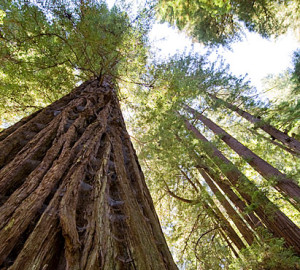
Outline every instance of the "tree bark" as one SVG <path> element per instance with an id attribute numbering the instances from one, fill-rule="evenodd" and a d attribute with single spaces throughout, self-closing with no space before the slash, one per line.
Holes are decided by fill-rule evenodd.
<path id="1" fill-rule="evenodd" d="M 0 219 L 0 269 L 19 270 L 47 270 L 57 269 L 77 270 L 108 269 L 177 269 L 166 243 L 142 172 L 125 126 L 113 84 L 107 76 L 103 81 L 93 80 L 84 83 L 69 94 L 46 108 L 22 120 L 0 134 L 0 186 L 1 196 Z"/>
<path id="2" fill-rule="evenodd" d="M 189 154 L 192 159 L 196 160 L 196 165 L 195 167 L 199 170 L 204 169 L 209 176 L 214 180 L 227 196 L 247 221 L 251 227 L 252 229 L 256 229 L 257 227 L 262 225 L 261 222 L 253 212 L 247 213 L 247 206 L 243 200 L 234 192 L 230 186 L 230 182 L 226 179 L 220 174 L 215 173 L 210 166 L 206 165 L 206 163 L 204 163 L 203 158 L 200 158 L 195 151 L 193 151 L 189 152 Z M 179 136 L 175 134 L 176 139 L 180 142 L 183 143 L 183 141 Z"/>
<path id="3" fill-rule="evenodd" d="M 300 142 L 294 138 L 289 136 L 272 126 L 264 122 L 260 118 L 256 117 L 245 111 L 241 109 L 236 106 L 229 103 L 221 99 L 216 97 L 216 95 L 209 94 L 209 96 L 215 100 L 220 102 L 225 106 L 233 111 L 237 112 L 239 115 L 246 119 L 250 122 L 257 125 L 257 127 L 258 127 L 263 130 L 267 133 L 273 138 L 276 139 L 281 142 L 288 147 L 293 150 L 297 153 L 300 154 Z"/>
<path id="4" fill-rule="evenodd" d="M 239 250 L 240 250 L 247 247 L 245 245 L 239 236 L 225 217 L 219 209 L 215 204 L 212 199 L 209 199 L 208 202 L 204 202 L 204 208 L 208 210 L 207 211 L 208 215 L 215 219 L 216 223 L 225 231 L 227 235 L 238 249 Z M 188 199 L 181 197 L 177 195 L 168 188 L 167 190 L 168 194 L 172 196 L 174 198 L 185 203 L 187 203 L 192 204 L 197 203 L 197 199 L 195 200 Z M 207 196 L 205 197 L 210 198 L 208 194 Z M 203 187 L 200 188 L 204 191 Z"/>
<path id="5" fill-rule="evenodd" d="M 253 243 L 254 237 L 253 233 L 231 205 L 227 200 L 225 197 L 219 190 L 210 177 L 205 171 L 204 169 L 200 169 L 199 171 L 203 178 L 215 195 L 220 203 L 224 208 L 226 212 L 235 225 L 242 235 L 248 244 L 250 245 Z"/>
<path id="6" fill-rule="evenodd" d="M 266 179 L 274 183 L 274 187 L 282 194 L 288 198 L 291 203 L 296 209 L 300 210 L 300 188 L 295 181 L 289 178 L 250 150 L 212 121 L 192 108 L 186 105 L 186 109 L 190 112 L 199 120 L 206 126 L 209 128 L 217 135 L 232 149 L 238 154 L 251 166 L 258 172 Z"/>
<path id="7" fill-rule="evenodd" d="M 225 175 L 240 194 L 247 202 L 250 206 L 253 202 L 256 206 L 254 211 L 269 230 L 277 237 L 284 238 L 287 245 L 291 247 L 300 255 L 300 229 L 287 217 L 273 204 L 268 199 L 263 193 L 258 190 L 256 186 L 237 169 L 232 162 L 231 162 L 215 147 L 186 119 L 184 121 L 187 128 L 189 130 L 204 144 L 204 149 L 207 154 L 215 163 Z M 253 200 L 254 196 L 260 199 Z"/>

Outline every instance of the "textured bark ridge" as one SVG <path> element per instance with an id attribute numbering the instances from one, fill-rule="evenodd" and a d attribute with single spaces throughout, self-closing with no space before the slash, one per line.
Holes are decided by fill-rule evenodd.
<path id="1" fill-rule="evenodd" d="M 0 134 L 0 190 L 1 194 L 0 221 L 0 269 L 19 270 L 36 270 L 67 269 L 71 270 L 98 269 L 177 269 L 169 251 L 158 221 L 152 201 L 123 120 L 113 83 L 107 78 L 100 84 L 99 80 L 92 80 L 84 83 L 69 94 L 46 108 L 20 121 Z"/>

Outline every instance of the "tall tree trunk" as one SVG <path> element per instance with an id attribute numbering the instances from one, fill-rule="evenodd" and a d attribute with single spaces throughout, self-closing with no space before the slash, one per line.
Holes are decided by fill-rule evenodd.
<path id="1" fill-rule="evenodd" d="M 242 240 L 236 232 L 232 227 L 228 220 L 226 218 L 215 204 L 212 199 L 211 200 L 209 196 L 208 193 L 206 197 L 208 200 L 207 202 L 203 202 L 204 207 L 207 211 L 208 215 L 215 219 L 215 220 L 220 228 L 221 228 L 225 231 L 227 235 L 238 249 L 239 250 L 240 250 L 246 247 Z M 173 192 L 167 187 L 167 191 L 169 195 L 176 199 L 186 203 L 193 204 L 198 202 L 198 200 L 193 200 L 184 198 L 177 195 Z M 205 192 L 204 188 L 202 187 L 201 186 L 201 190 Z"/>
<path id="2" fill-rule="evenodd" d="M 229 103 L 221 99 L 216 97 L 216 95 L 209 94 L 210 97 L 219 102 L 225 106 L 233 111 L 237 112 L 239 115 L 246 119 L 250 122 L 256 124 L 259 128 L 263 130 L 267 133 L 273 138 L 278 140 L 288 147 L 293 150 L 297 153 L 300 154 L 300 142 L 294 138 L 289 136 L 286 134 L 277 129 L 270 125 L 264 122 L 260 118 L 256 117 L 245 111 L 241 109 L 236 106 Z"/>
<path id="3" fill-rule="evenodd" d="M 262 226 L 261 222 L 253 212 L 247 213 L 247 206 L 245 202 L 234 192 L 230 186 L 230 183 L 221 175 L 217 175 L 209 168 L 205 166 L 201 165 L 197 165 L 197 168 L 199 171 L 203 169 L 205 170 L 206 174 L 208 174 L 213 181 L 217 184 L 239 211 L 243 216 L 251 227 L 252 229 L 256 229 L 257 227 Z"/>
<path id="4" fill-rule="evenodd" d="M 255 212 L 270 231 L 276 236 L 285 239 L 286 244 L 290 246 L 300 255 L 300 229 L 287 217 L 273 204 L 268 199 L 263 193 L 258 190 L 256 186 L 237 169 L 232 162 L 231 162 L 215 147 L 186 119 L 184 121 L 187 129 L 192 131 L 194 134 L 205 146 L 204 148 L 207 154 L 227 177 L 231 183 L 238 191 L 242 197 L 246 200 L 249 205 L 253 203 L 256 204 Z M 253 201 L 251 197 L 255 195 L 260 200 Z"/>
<path id="5" fill-rule="evenodd" d="M 225 197 L 219 190 L 210 177 L 206 172 L 204 169 L 200 169 L 199 171 L 203 178 L 215 195 L 220 203 L 222 205 L 226 212 L 242 235 L 249 245 L 253 244 L 254 237 L 253 233 L 231 205 L 227 200 Z"/>
<path id="6" fill-rule="evenodd" d="M 232 245 L 225 233 L 221 228 L 220 231 L 219 229 L 220 234 L 227 244 L 233 253 L 236 258 L 239 258 L 239 255 Z"/>
<path id="7" fill-rule="evenodd" d="M 202 186 L 201 185 L 201 189 L 207 199 L 207 203 L 204 205 L 208 212 L 209 214 L 211 211 L 212 216 L 215 217 L 216 220 L 221 228 L 225 231 L 227 235 L 238 249 L 239 250 L 240 250 L 247 247 L 246 246 L 243 242 L 242 240 L 233 228 L 230 223 L 219 208 L 218 207 L 210 196 L 206 191 L 206 189 Z"/>
<path id="8" fill-rule="evenodd" d="M 24 119 L 1 133 L 0 152 L 0 186 L 1 196 L 0 219 L 0 269 L 19 270 L 39 270 L 66 269 L 71 270 L 104 269 L 177 269 L 166 244 L 152 201 L 122 116 L 113 83 L 106 77 L 103 81 L 93 80 L 84 83 L 69 94 L 46 108 Z"/>
<path id="9" fill-rule="evenodd" d="M 220 191 L 204 168 L 198 168 L 199 172 L 202 176 L 205 181 L 213 192 L 218 200 L 225 210 L 228 215 L 242 235 L 248 244 L 250 245 L 253 243 L 254 237 L 253 232 L 249 229 L 247 225 L 244 221 L 239 215 L 222 193 Z M 192 185 L 197 192 L 199 192 L 198 188 L 196 186 L 194 187 L 194 184 L 192 180 L 184 171 L 180 169 L 180 170 L 183 175 Z M 197 184 L 203 189 L 203 187 L 200 181 L 196 180 Z M 192 178 L 196 179 L 195 177 Z M 209 196 L 208 192 L 207 195 Z"/>
<path id="10" fill-rule="evenodd" d="M 299 158 L 300 156 L 298 153 L 283 145 L 283 144 L 276 141 L 265 135 L 261 134 L 256 130 L 252 128 L 247 128 L 245 129 L 254 134 L 260 138 L 262 138 L 272 144 L 278 147 L 287 152 L 288 152 L 294 156 Z"/>
<path id="11" fill-rule="evenodd" d="M 295 181 L 289 178 L 250 150 L 212 121 L 192 108 L 186 105 L 187 110 L 191 113 L 206 126 L 209 128 L 217 135 L 232 149 L 238 154 L 250 165 L 266 179 L 272 182 L 275 182 L 274 187 L 280 192 L 287 197 L 287 198 L 296 209 L 300 210 L 300 188 Z"/>
<path id="12" fill-rule="evenodd" d="M 247 206 L 243 200 L 234 192 L 230 186 L 230 182 L 221 175 L 214 172 L 211 167 L 204 163 L 203 158 L 200 158 L 195 151 L 190 151 L 189 154 L 192 159 L 196 160 L 196 165 L 195 167 L 199 170 L 204 169 L 209 176 L 213 179 L 227 196 L 247 221 L 251 227 L 253 229 L 258 228 L 257 227 L 262 225 L 260 221 L 257 217 L 253 212 L 247 213 Z M 176 139 L 180 142 L 184 144 L 184 146 L 186 146 L 181 138 L 177 135 L 175 135 Z"/>

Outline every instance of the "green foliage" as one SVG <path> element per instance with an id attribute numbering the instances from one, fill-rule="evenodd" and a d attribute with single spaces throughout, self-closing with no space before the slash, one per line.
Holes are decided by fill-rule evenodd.
<path id="1" fill-rule="evenodd" d="M 282 239 L 275 238 L 270 234 L 263 230 L 257 231 L 262 237 L 260 241 L 255 243 L 251 245 L 251 249 L 246 249 L 242 250 L 240 259 L 236 259 L 235 262 L 230 265 L 228 269 L 237 270 L 241 269 L 262 270 L 267 269 L 271 270 L 284 269 L 289 270 L 296 269 L 300 269 L 300 261 L 299 257 L 293 254 L 292 250 L 286 248 Z"/>
<path id="2" fill-rule="evenodd" d="M 295 84 L 295 88 L 294 90 L 295 94 L 300 94 L 300 49 L 299 49 L 294 52 L 293 61 L 294 67 L 292 73 L 292 79 Z"/>
<path id="3" fill-rule="evenodd" d="M 278 75 L 269 76 L 264 80 L 266 91 L 265 91 L 270 101 L 267 109 L 262 112 L 266 120 L 276 127 L 284 131 L 295 138 L 300 139 L 299 118 L 300 111 L 299 86 L 298 62 L 300 58 L 297 58 L 297 50 L 294 54 L 294 69 L 290 70 Z"/>
<path id="4" fill-rule="evenodd" d="M 108 74 L 115 78 L 129 78 L 142 70 L 145 63 L 147 49 L 145 45 L 147 41 L 145 34 L 148 30 L 143 24 L 147 23 L 143 14 L 133 24 L 125 12 L 116 6 L 109 10 L 103 1 L 75 1 L 71 6 L 68 1 L 63 2 L 58 6 L 54 0 L 46 7 L 36 5 L 22 1 L 7 1 L 0 4 L 0 10 L 6 11 L 0 31 L 0 58 L 1 62 L 0 73 L 1 80 L 0 87 L 1 104 L 6 104 L 0 108 L 2 116 L 12 116 L 14 112 L 30 112 L 48 104 L 65 94 L 79 81 Z"/>
<path id="5" fill-rule="evenodd" d="M 274 255 L 274 264 L 280 268 L 289 262 L 293 263 L 295 259 L 284 247 L 281 240 L 271 238 L 265 241 L 262 248 L 259 244 L 247 248 L 242 254 L 242 261 L 235 261 L 232 252 L 222 237 L 218 229 L 214 230 L 216 220 L 212 213 L 212 208 L 207 209 L 207 205 L 212 205 L 212 201 L 222 209 L 218 201 L 207 187 L 196 169 L 196 164 L 202 163 L 217 173 L 221 173 L 215 164 L 216 160 L 211 158 L 207 154 L 209 148 L 194 137 L 185 127 L 181 115 L 185 116 L 259 188 L 260 192 L 254 192 L 247 185 L 243 186 L 244 190 L 250 193 L 253 203 L 247 207 L 246 213 L 252 213 L 262 200 L 261 195 L 266 195 L 286 213 L 296 223 L 299 219 L 299 214 L 272 187 L 273 183 L 266 181 L 241 158 L 224 144 L 219 137 L 214 135 L 184 110 L 184 104 L 189 104 L 202 112 L 256 153 L 284 172 L 293 174 L 299 170 L 299 163 L 295 162 L 296 158 L 269 143 L 262 137 L 260 132 L 243 119 L 224 106 L 223 102 L 212 99 L 210 94 L 216 94 L 231 103 L 248 111 L 253 114 L 258 115 L 263 112 L 264 116 L 269 115 L 270 104 L 251 97 L 257 95 L 255 91 L 244 78 L 237 78 L 231 75 L 225 65 L 216 63 L 210 64 L 205 60 L 206 56 L 193 55 L 177 56 L 173 57 L 170 61 L 158 64 L 148 72 L 148 85 L 138 87 L 132 96 L 128 95 L 128 101 L 135 113 L 131 129 L 136 139 L 136 147 L 159 213 L 167 233 L 167 237 L 178 263 L 188 269 L 196 269 L 199 265 L 204 269 L 229 269 L 230 264 L 233 270 L 246 264 L 248 260 L 253 264 L 252 259 L 256 253 L 261 253 L 261 260 L 255 265 L 266 266 L 271 266 Z M 198 188 L 198 192 L 182 175 L 180 170 L 184 170 Z M 274 209 L 266 206 L 265 213 L 271 217 Z M 227 171 L 232 168 L 224 163 L 222 170 Z M 280 250 L 285 250 L 282 252 L 283 262 L 278 261 Z M 172 192 L 181 199 L 170 197 L 168 190 Z M 180 199 L 191 200 L 198 203 L 188 203 Z M 200 188 L 197 181 L 201 183 L 205 190 Z M 198 215 L 201 220 L 198 225 L 197 220 Z"/>
<path id="6" fill-rule="evenodd" d="M 211 1 L 203 0 L 199 1 L 171 0 L 159 0 L 156 7 L 157 12 L 160 19 L 174 25 L 180 30 L 184 30 L 192 37 L 206 45 L 214 46 L 215 45 L 227 45 L 233 41 L 241 38 L 242 33 L 244 26 L 250 31 L 256 32 L 265 37 L 269 37 L 273 35 L 277 35 L 285 32 L 288 24 L 293 23 L 288 21 L 287 17 L 293 13 L 297 14 L 296 10 L 299 4 L 297 1 L 267 1 L 263 0 L 247 1 L 242 0 L 238 1 L 232 0 L 224 0 L 226 1 L 216 0 Z"/>

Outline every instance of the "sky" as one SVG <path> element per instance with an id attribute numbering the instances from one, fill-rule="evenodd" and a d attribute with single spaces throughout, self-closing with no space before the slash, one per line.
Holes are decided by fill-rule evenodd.
<path id="1" fill-rule="evenodd" d="M 287 68 L 292 67 L 292 56 L 294 51 L 298 48 L 300 48 L 300 41 L 296 39 L 292 32 L 275 39 L 268 40 L 255 33 L 251 33 L 247 32 L 243 41 L 232 44 L 231 49 L 233 50 L 219 49 L 217 53 L 224 58 L 226 63 L 230 65 L 231 72 L 236 75 L 248 75 L 247 77 L 257 89 L 259 91 L 263 89 L 262 79 L 271 74 L 278 74 L 286 70 Z M 173 27 L 169 27 L 167 23 L 162 24 L 156 23 L 150 33 L 150 41 L 158 57 L 166 59 L 169 55 L 173 55 L 178 52 L 190 51 L 193 42 L 183 33 L 178 31 Z M 194 48 L 197 52 L 204 53 L 206 51 L 202 45 L 198 44 L 194 44 Z M 115 0 L 106 0 L 109 7 L 112 7 Z M 136 4 L 142 1 L 140 0 L 131 0 Z"/>
<path id="2" fill-rule="evenodd" d="M 268 40 L 255 33 L 251 33 L 247 32 L 243 41 L 232 44 L 232 50 L 219 48 L 217 53 L 224 58 L 226 63 L 230 65 L 231 72 L 236 75 L 243 75 L 248 74 L 248 78 L 259 90 L 263 87 L 261 80 L 269 74 L 278 74 L 290 67 L 292 67 L 292 56 L 294 51 L 300 47 L 300 44 L 292 33 L 282 36 L 275 40 Z M 155 24 L 150 34 L 151 43 L 160 51 L 160 57 L 166 58 L 170 55 L 173 55 L 177 52 L 183 52 L 190 49 L 192 45 L 192 41 L 183 33 L 179 33 L 175 28 L 169 27 L 167 23 L 162 24 Z M 194 50 L 205 53 L 205 48 L 199 44 L 194 44 Z"/>

